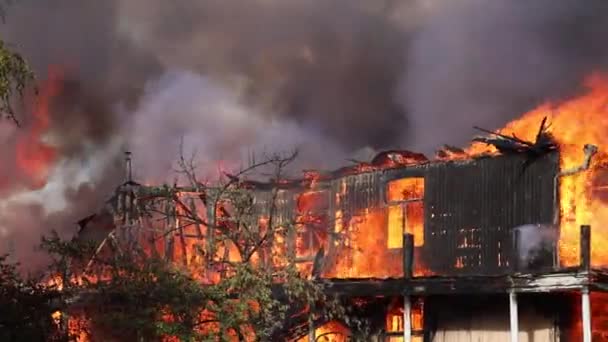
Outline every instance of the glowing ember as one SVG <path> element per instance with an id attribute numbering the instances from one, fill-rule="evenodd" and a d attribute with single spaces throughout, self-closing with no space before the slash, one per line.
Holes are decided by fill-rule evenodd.
<path id="1" fill-rule="evenodd" d="M 608 310 L 608 293 L 600 292 L 591 292 L 590 297 L 591 307 L 592 341 L 608 341 L 608 318 L 605 314 Z M 581 318 L 582 316 L 582 308 L 580 304 L 581 299 L 580 294 L 573 295 L 573 303 L 575 303 L 572 307 L 571 316 L 573 319 L 569 328 L 570 332 L 567 337 L 572 341 L 583 341 L 583 326 Z"/>
<path id="2" fill-rule="evenodd" d="M 52 318 L 55 324 L 60 324 L 61 319 L 62 315 L 60 311 L 56 311 L 51 314 L 51 318 Z"/>
<path id="3" fill-rule="evenodd" d="M 603 292 L 592 292 L 590 298 L 591 303 L 592 327 L 593 340 L 604 341 L 608 340 L 608 316 L 604 313 L 608 312 L 608 294 Z M 581 317 L 579 314 L 577 317 Z"/>
<path id="4" fill-rule="evenodd" d="M 583 224 L 590 224 L 594 230 L 592 234 L 592 265 L 608 265 L 608 249 L 602 247 L 608 245 L 608 234 L 604 234 L 600 231 L 608 220 L 608 209 L 606 209 L 607 193 L 607 170 L 600 168 L 608 162 L 606 151 L 608 144 L 608 75 L 600 74 L 592 74 L 585 82 L 586 92 L 579 96 L 561 103 L 547 103 L 527 113 L 521 118 L 510 123 L 499 132 L 508 135 L 515 134 L 518 138 L 533 141 L 538 130 L 538 124 L 547 116 L 551 126 L 551 132 L 560 148 L 562 170 L 573 168 L 581 165 L 583 156 L 582 149 L 584 144 L 592 144 L 598 146 L 600 153 L 594 157 L 591 170 L 574 176 L 562 177 L 560 181 L 561 221 L 560 255 L 563 266 L 579 265 L 579 227 Z M 487 152 L 495 152 L 495 148 L 475 143 L 468 150 L 469 155 Z"/>
<path id="5" fill-rule="evenodd" d="M 73 315 L 68 318 L 68 330 L 71 336 L 75 341 L 80 342 L 89 342 L 93 340 L 92 336 L 88 332 L 90 328 L 91 324 L 90 320 L 81 315 Z"/>

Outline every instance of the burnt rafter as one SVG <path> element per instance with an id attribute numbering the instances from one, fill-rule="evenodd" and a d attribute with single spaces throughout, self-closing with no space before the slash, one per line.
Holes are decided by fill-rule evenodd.
<path id="1" fill-rule="evenodd" d="M 506 135 L 489 130 L 474 126 L 475 129 L 490 134 L 490 137 L 477 137 L 472 140 L 494 146 L 501 154 L 525 154 L 527 157 L 522 166 L 522 173 L 535 161 L 542 156 L 558 149 L 558 145 L 549 131 L 550 125 L 547 125 L 547 117 L 544 117 L 535 138 L 534 142 L 527 141 L 519 138 L 514 134 L 511 136 Z"/>
<path id="2" fill-rule="evenodd" d="M 280 189 L 278 190 L 285 189 L 306 188 L 310 181 L 305 179 L 301 180 L 296 180 L 282 179 L 278 181 L 273 180 L 266 182 L 254 180 L 248 180 L 225 172 L 226 177 L 233 183 L 238 184 L 242 187 L 246 189 L 267 190 Z"/>
<path id="3" fill-rule="evenodd" d="M 398 166 L 402 166 L 415 165 L 425 163 L 429 161 L 427 157 L 423 154 L 409 151 L 405 150 L 390 150 L 388 151 L 381 152 L 374 157 L 371 162 L 371 165 L 376 166 L 385 166 L 389 165 Z"/>
<path id="4" fill-rule="evenodd" d="M 277 180 L 273 179 L 267 182 L 247 179 L 228 173 L 224 173 L 230 182 L 237 184 L 247 189 L 265 190 L 280 189 L 307 189 L 311 188 L 320 181 L 327 181 L 341 177 L 368 172 L 425 164 L 431 162 L 424 154 L 403 150 L 389 150 L 378 153 L 370 162 L 365 162 L 352 159 L 348 160 L 354 164 L 330 171 L 304 170 L 304 177 L 296 179 L 289 179 L 285 178 Z"/>
<path id="5" fill-rule="evenodd" d="M 504 154 L 521 153 L 525 153 L 531 155 L 542 155 L 557 149 L 557 145 L 551 134 L 548 130 L 551 126 L 546 124 L 547 117 L 544 117 L 542 121 L 534 142 L 532 142 L 521 139 L 514 135 L 510 136 L 475 126 L 474 129 L 490 134 L 490 137 L 476 137 L 472 140 L 496 147 L 498 151 Z"/>

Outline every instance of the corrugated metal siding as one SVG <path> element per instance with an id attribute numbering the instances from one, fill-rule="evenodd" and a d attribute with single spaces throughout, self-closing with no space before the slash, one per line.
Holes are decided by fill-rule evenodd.
<path id="1" fill-rule="evenodd" d="M 364 173 L 356 175 L 347 176 L 331 181 L 331 188 L 334 198 L 336 194 L 340 195 L 340 202 L 337 208 L 350 215 L 353 215 L 367 208 L 377 208 L 383 204 L 383 200 L 382 196 L 384 183 L 380 172 L 374 172 L 370 173 Z"/>
<path id="2" fill-rule="evenodd" d="M 293 223 L 296 213 L 297 195 L 300 193 L 294 189 L 288 190 L 278 190 L 274 203 L 275 206 L 273 219 L 277 225 Z M 270 214 L 273 204 L 273 197 L 275 194 L 271 191 L 256 191 L 254 194 L 255 201 L 254 202 L 254 211 L 260 216 L 267 216 Z"/>
<path id="3" fill-rule="evenodd" d="M 466 163 L 449 163 L 429 165 L 425 178 L 425 244 L 423 252 L 424 263 L 433 271 L 441 275 L 460 274 L 501 274 L 509 270 L 513 241 L 511 229 L 524 224 L 551 224 L 557 209 L 555 203 L 555 176 L 559 170 L 559 158 L 557 152 L 545 156 L 534 162 L 522 174 L 522 166 L 525 160 L 525 156 L 505 156 L 481 159 Z"/>

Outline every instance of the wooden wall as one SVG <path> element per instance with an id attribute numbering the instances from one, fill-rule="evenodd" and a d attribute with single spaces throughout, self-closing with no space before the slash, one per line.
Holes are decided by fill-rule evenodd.
<path id="1" fill-rule="evenodd" d="M 439 297 L 429 298 L 425 312 L 425 319 L 430 332 L 429 341 L 440 342 L 510 342 L 509 303 L 507 294 L 500 296 L 477 296 Z M 565 341 L 560 335 L 560 317 L 561 313 L 560 302 L 565 307 L 569 307 L 569 302 L 560 296 L 545 294 L 534 294 L 518 296 L 519 314 L 519 342 L 554 342 Z"/>

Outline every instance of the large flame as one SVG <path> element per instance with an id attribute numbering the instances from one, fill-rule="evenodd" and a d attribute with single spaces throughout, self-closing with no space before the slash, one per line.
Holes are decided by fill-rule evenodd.
<path id="1" fill-rule="evenodd" d="M 595 144 L 599 149 L 600 153 L 596 155 L 590 171 L 571 176 L 560 178 L 561 223 L 560 255 L 563 266 L 573 266 L 579 264 L 579 226 L 588 223 L 593 227 L 592 238 L 592 264 L 599 266 L 608 264 L 608 249 L 602 247 L 608 244 L 608 235 L 603 230 L 608 220 L 608 210 L 605 205 L 608 198 L 608 173 L 600 167 L 607 162 L 608 138 L 608 74 L 593 74 L 584 81 L 585 91 L 581 95 L 560 103 L 546 103 L 525 114 L 521 118 L 506 125 L 500 132 L 507 135 L 515 134 L 519 138 L 534 141 L 542 118 L 547 117 L 551 125 L 551 131 L 560 148 L 562 170 L 573 168 L 581 164 L 583 160 L 582 147 L 586 144 Z M 471 154 L 494 151 L 492 149 L 480 144 L 474 144 L 467 152 Z"/>
<path id="2" fill-rule="evenodd" d="M 25 129 L 17 138 L 15 160 L 18 170 L 22 176 L 26 176 L 30 185 L 34 190 L 43 187 L 46 183 L 49 173 L 50 168 L 55 161 L 57 157 L 56 149 L 43 140 L 50 127 L 51 105 L 52 99 L 60 93 L 61 88 L 62 73 L 58 68 L 49 70 L 49 77 L 42 85 L 35 108 L 30 119 L 31 123 Z"/>
<path id="3" fill-rule="evenodd" d="M 579 225 L 590 224 L 594 229 L 592 236 L 592 264 L 605 267 L 608 263 L 608 250 L 600 247 L 608 242 L 608 235 L 603 233 L 603 224 L 608 222 L 608 211 L 605 204 L 608 199 L 608 174 L 603 167 L 608 161 L 608 98 L 608 75 L 593 74 L 585 82 L 585 91 L 578 96 L 564 102 L 544 104 L 505 126 L 500 132 L 507 135 L 515 135 L 521 139 L 534 141 L 541 121 L 547 116 L 551 125 L 551 132 L 560 148 L 561 170 L 578 167 L 583 161 L 582 147 L 586 144 L 593 144 L 599 147 L 600 153 L 596 155 L 589 171 L 560 178 L 560 256 L 563 266 L 573 266 L 579 264 Z M 399 277 L 403 275 L 403 255 L 402 246 L 403 232 L 413 233 L 415 246 L 424 246 L 422 197 L 424 192 L 424 182 L 422 178 L 411 178 L 392 182 L 387 187 L 389 208 L 368 208 L 358 213 L 348 213 L 337 210 L 334 214 L 335 222 L 329 222 L 318 214 L 327 204 L 320 204 L 326 193 L 312 190 L 300 196 L 298 206 L 298 234 L 304 226 L 321 224 L 328 227 L 326 233 L 314 230 L 316 235 L 298 235 L 296 239 L 297 257 L 310 255 L 319 248 L 318 240 L 323 240 L 337 249 L 336 255 L 331 256 L 333 262 L 323 274 L 327 277 L 353 278 L 376 277 Z M 51 78 L 42 93 L 40 104 L 35 114 L 36 121 L 31 130 L 20 140 L 17 156 L 17 163 L 32 179 L 45 180 L 48 172 L 48 166 L 55 157 L 55 151 L 41 140 L 48 125 L 48 111 L 49 101 L 58 91 Z M 204 258 L 198 250 L 199 245 L 206 242 L 207 234 L 199 225 L 187 225 L 178 229 L 180 234 L 176 244 L 181 247 L 172 252 L 174 259 L 192 269 L 198 266 L 204 267 Z M 470 156 L 483 153 L 497 153 L 493 147 L 481 144 L 473 144 L 462 155 Z M 402 313 L 392 310 L 387 316 L 387 330 L 398 331 Z M 236 260 L 235 252 L 231 246 L 219 246 L 217 255 L 227 254 L 231 260 Z M 316 331 L 319 336 L 330 329 L 347 333 L 334 322 Z M 218 282 L 218 272 L 208 270 L 204 282 Z M 184 214 L 188 210 L 196 210 L 190 204 L 177 207 L 177 214 Z M 413 317 L 415 326 L 422 326 L 422 310 Z M 343 189 L 333 201 L 338 206 L 345 192 L 345 183 Z M 273 254 L 285 258 L 285 250 L 273 250 Z M 183 223 L 176 214 L 174 227 L 182 227 Z M 188 194 L 182 193 L 177 196 L 189 204 Z M 277 236 L 276 246 L 284 246 L 283 237 Z M 261 218 L 260 230 L 266 229 L 267 219 Z M 183 238 L 184 235 L 198 237 L 197 241 Z M 199 217 L 205 217 L 204 207 L 200 207 Z M 328 239 L 331 234 L 342 238 L 333 240 Z M 282 264 L 284 260 L 273 260 L 275 264 Z M 164 246 L 157 246 L 161 253 Z M 343 337 L 331 337 L 338 341 Z"/>
<path id="4" fill-rule="evenodd" d="M 388 227 L 389 231 L 388 244 L 389 248 L 401 248 L 403 243 L 403 231 L 414 235 L 414 245 L 418 247 L 424 244 L 423 224 L 424 216 L 424 211 L 422 199 L 424 195 L 424 178 L 405 178 L 390 182 L 387 187 L 388 193 L 388 201 L 395 204 L 389 207 Z"/>

